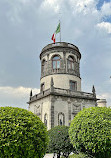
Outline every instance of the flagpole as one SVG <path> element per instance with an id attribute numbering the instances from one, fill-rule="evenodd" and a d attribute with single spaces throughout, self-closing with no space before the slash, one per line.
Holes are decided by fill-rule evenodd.
<path id="1" fill-rule="evenodd" d="M 60 43 L 61 41 L 61 21 L 59 19 L 60 27 Z"/>
<path id="2" fill-rule="evenodd" d="M 55 43 L 56 41 L 56 32 L 55 34 Z"/>

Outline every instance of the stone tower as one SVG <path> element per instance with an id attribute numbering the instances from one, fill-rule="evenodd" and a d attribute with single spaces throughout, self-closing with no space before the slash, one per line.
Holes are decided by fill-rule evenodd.
<path id="1" fill-rule="evenodd" d="M 53 77 L 54 85 L 55 87 L 65 89 L 70 89 L 78 91 L 81 91 L 81 82 L 79 66 L 80 64 L 81 55 L 78 48 L 75 46 L 71 44 L 63 42 L 59 42 L 55 44 L 50 44 L 43 48 L 41 54 L 40 53 L 41 67 L 41 91 L 50 88 L 50 82 L 52 77 Z"/>
<path id="2" fill-rule="evenodd" d="M 59 125 L 64 125 L 69 126 L 70 122 L 79 111 L 84 108 L 97 106 L 96 105 L 96 95 L 94 85 L 91 93 L 82 92 L 81 89 L 80 67 L 80 64 L 81 54 L 76 46 L 72 44 L 64 42 L 58 42 L 56 43 L 50 44 L 43 48 L 40 54 L 41 66 L 41 72 L 40 89 L 40 93 L 33 96 L 31 91 L 29 103 L 29 110 L 31 111 L 40 117 L 40 119 L 44 122 L 48 129 L 48 130 L 53 127 Z"/>

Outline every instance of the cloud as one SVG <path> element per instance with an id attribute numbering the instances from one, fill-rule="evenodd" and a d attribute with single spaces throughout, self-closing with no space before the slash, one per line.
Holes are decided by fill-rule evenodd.
<path id="1" fill-rule="evenodd" d="M 27 109 L 28 105 L 28 104 L 25 103 L 28 102 L 30 94 L 31 88 L 21 87 L 15 87 L 17 88 L 13 87 L 0 87 L 0 106 L 15 106 Z M 33 90 L 32 88 L 33 95 L 39 93 L 40 90 L 35 88 Z"/>
<path id="2" fill-rule="evenodd" d="M 107 22 L 100 22 L 102 23 L 98 23 L 97 26 L 100 30 L 105 31 L 108 33 L 111 33 L 111 23 Z"/>
<path id="3" fill-rule="evenodd" d="M 53 12 L 58 13 L 60 11 L 60 7 L 63 2 L 63 0 L 44 0 L 42 4 L 41 5 L 41 9 L 48 10 L 53 10 Z"/>
<path id="4" fill-rule="evenodd" d="M 20 23 L 24 22 L 24 16 L 27 16 L 28 18 L 27 14 L 29 15 L 30 13 L 30 15 L 34 13 L 36 16 L 36 14 L 41 3 L 41 1 L 33 0 L 16 0 L 12 1 L 7 1 L 6 5 L 8 6 L 5 14 L 6 14 L 9 20 L 14 24 L 22 24 Z"/>
<path id="5" fill-rule="evenodd" d="M 111 14 L 111 2 L 104 2 L 104 3 L 101 8 L 101 12 L 102 16 L 110 16 Z"/>
<path id="6" fill-rule="evenodd" d="M 62 41 L 70 42 L 78 46 L 82 55 L 81 64 L 80 68 L 82 81 L 83 82 L 82 87 L 86 88 L 87 92 L 91 92 L 92 86 L 93 84 L 101 89 L 103 94 L 108 91 L 108 87 L 103 86 L 104 80 L 110 75 L 111 45 L 111 38 L 109 34 L 111 31 L 110 26 L 110 22 L 104 22 L 104 18 L 110 15 L 111 8 L 110 10 L 111 3 L 103 3 L 102 7 L 98 11 L 96 6 L 99 0 L 41 0 L 16 0 L 12 1 L 4 0 L 0 0 L 0 17 L 1 21 L 0 30 L 0 51 L 1 57 L 0 68 L 1 66 L 0 75 L 0 84 L 1 88 L 0 93 L 0 105 L 13 105 L 20 106 L 22 105 L 27 107 L 26 103 L 29 98 L 30 89 L 24 87 L 40 87 L 40 67 L 39 56 L 40 52 L 44 46 L 52 42 L 51 39 L 52 34 L 55 30 L 58 23 L 59 17 L 61 17 L 61 31 Z M 57 41 L 59 41 L 59 33 L 57 36 Z"/>
<path id="7" fill-rule="evenodd" d="M 97 1 L 93 0 L 69 0 L 69 2 L 73 9 L 73 13 L 83 13 L 85 15 L 89 13 L 92 13 L 96 12 L 96 7 Z"/>
<path id="8" fill-rule="evenodd" d="M 107 99 L 105 100 L 110 99 L 111 99 L 111 93 L 104 93 L 100 95 L 97 95 L 97 98 L 102 99 Z"/>

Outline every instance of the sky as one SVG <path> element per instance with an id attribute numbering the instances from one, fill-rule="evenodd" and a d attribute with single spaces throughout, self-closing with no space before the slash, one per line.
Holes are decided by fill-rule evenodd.
<path id="1" fill-rule="evenodd" d="M 80 66 L 80 70 L 82 82 L 82 91 L 87 92 L 92 92 L 92 86 L 94 85 L 96 90 L 97 98 L 107 99 L 107 106 L 111 106 L 111 41 L 111 0 L 0 0 L 0 67 L 0 106 L 11 106 L 23 108 L 28 109 L 28 103 L 30 91 L 32 88 L 33 94 L 39 93 L 40 83 L 40 72 L 41 74 L 40 66 L 41 68 L 39 56 L 42 49 L 44 47 L 48 44 L 54 42 L 51 39 L 52 35 L 55 31 L 58 24 L 59 20 L 61 21 L 61 34 L 62 42 L 68 42 L 73 44 L 77 46 L 80 51 L 82 56 Z M 58 33 L 56 40 L 59 43 L 59 35 Z"/>

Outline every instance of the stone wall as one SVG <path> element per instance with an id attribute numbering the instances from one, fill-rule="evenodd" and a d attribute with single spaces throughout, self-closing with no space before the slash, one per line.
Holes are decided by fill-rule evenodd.
<path id="1" fill-rule="evenodd" d="M 29 110 L 30 111 L 31 111 L 35 114 L 39 116 L 42 121 L 44 122 L 44 117 L 46 113 L 47 115 L 47 128 L 48 130 L 55 126 L 59 125 L 59 114 L 61 114 L 61 112 L 64 116 L 64 125 L 69 126 L 71 121 L 75 116 L 78 112 L 84 108 L 92 107 L 96 106 L 96 99 L 93 95 L 92 93 L 78 92 L 67 91 L 67 90 L 55 88 L 53 86 L 53 91 L 50 91 L 50 88 L 48 93 L 48 91 L 47 91 L 43 93 L 38 94 L 38 97 L 33 96 L 30 101 Z M 39 99 L 36 99 L 37 98 Z"/>
<path id="2" fill-rule="evenodd" d="M 33 101 L 35 102 L 30 103 L 29 107 L 29 111 L 33 112 L 33 113 L 39 117 L 42 121 L 44 124 L 44 117 L 46 113 L 48 117 L 47 121 L 47 125 L 48 129 L 47 127 L 48 131 L 51 127 L 51 101 L 50 96 L 48 96 L 43 98 L 42 98 L 38 100 Z"/>
<path id="3" fill-rule="evenodd" d="M 45 77 L 41 79 L 41 84 L 44 83 L 45 85 L 45 89 L 44 90 L 48 89 L 49 88 L 50 88 L 51 77 L 53 76 L 54 86 L 55 87 L 65 89 L 70 89 L 69 82 L 70 80 L 78 82 L 77 83 L 77 91 L 81 91 L 81 79 L 76 76 L 71 75 L 67 74 L 55 74 L 51 75 Z"/>
<path id="4" fill-rule="evenodd" d="M 81 55 L 78 48 L 75 46 L 71 44 L 63 42 L 57 42 L 59 43 L 51 44 L 50 44 L 43 48 L 43 49 L 40 55 L 41 65 L 41 78 L 47 76 L 47 75 L 51 75 L 56 73 L 56 74 L 60 73 L 58 74 L 62 73 L 76 75 L 74 76 L 80 77 L 80 69 L 79 65 L 80 63 Z M 55 55 L 59 55 L 60 57 L 60 68 L 57 70 L 53 70 L 52 63 L 52 59 L 54 56 Z M 67 64 L 68 65 L 67 61 L 69 56 L 71 56 L 75 59 L 74 66 L 74 70 L 68 70 Z M 42 67 L 43 63 L 44 61 L 44 68 Z"/>

